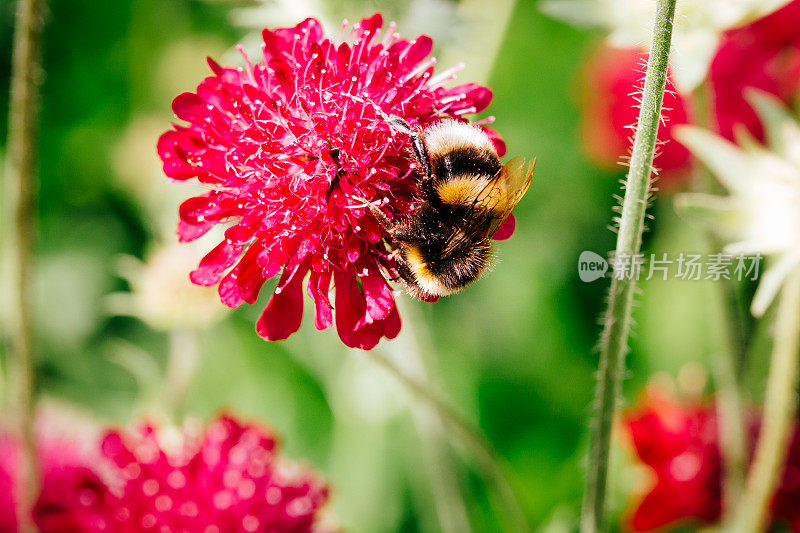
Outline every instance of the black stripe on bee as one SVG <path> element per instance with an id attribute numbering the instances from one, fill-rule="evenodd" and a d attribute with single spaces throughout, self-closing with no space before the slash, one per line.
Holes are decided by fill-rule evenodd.
<path id="1" fill-rule="evenodd" d="M 474 147 L 457 147 L 443 154 L 430 154 L 431 158 L 432 174 L 442 181 L 446 181 L 452 177 L 461 175 L 494 176 L 500 171 L 501 165 L 498 157 L 487 150 Z"/>

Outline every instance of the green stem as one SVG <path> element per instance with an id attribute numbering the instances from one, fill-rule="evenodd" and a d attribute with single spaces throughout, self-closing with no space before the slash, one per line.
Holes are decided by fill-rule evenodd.
<path id="1" fill-rule="evenodd" d="M 593 533 L 602 530 L 605 510 L 605 499 L 612 423 L 624 368 L 624 358 L 627 353 L 636 276 L 614 275 L 609 292 L 609 304 L 604 326 L 591 434 L 591 444 L 580 529 L 584 533 Z M 650 177 L 667 75 L 676 0 L 659 0 L 657 4 L 653 33 L 640 110 L 625 189 L 615 255 L 618 261 L 629 260 L 639 253 L 649 195 Z"/>
<path id="2" fill-rule="evenodd" d="M 737 281 L 730 279 L 714 283 L 714 292 L 725 320 L 723 324 L 709 322 L 710 331 L 720 331 L 725 339 L 723 348 L 712 352 L 711 360 L 716 388 L 716 407 L 719 423 L 720 450 L 723 461 L 723 521 L 734 512 L 743 488 L 746 468 L 747 443 L 741 397 L 741 380 L 746 361 L 749 343 L 749 326 L 746 322 L 739 303 Z M 696 118 L 695 123 L 699 126 L 707 128 L 710 121 L 707 84 L 702 84 L 693 91 Z M 723 194 L 722 186 L 706 168 L 698 167 L 695 172 L 695 181 L 708 192 Z M 721 250 L 724 243 L 712 232 L 708 232 L 707 237 L 712 253 Z"/>
<path id="3" fill-rule="evenodd" d="M 728 531 L 736 533 L 751 533 L 765 530 L 768 525 L 769 506 L 784 466 L 797 406 L 797 393 L 800 359 L 800 270 L 792 273 L 785 283 L 777 312 L 774 343 L 767 383 L 761 430 L 751 469 L 739 504 Z"/>
<path id="4" fill-rule="evenodd" d="M 432 392 L 429 386 L 412 377 L 373 350 L 364 353 L 393 376 L 417 398 L 431 406 L 441 420 L 443 424 L 456 433 L 468 449 L 473 454 L 485 476 L 495 488 L 499 499 L 503 507 L 503 512 L 515 532 L 525 533 L 530 531 L 527 520 L 517 497 L 507 478 L 508 469 L 503 459 L 483 434 L 449 405 Z"/>
<path id="5" fill-rule="evenodd" d="M 735 280 L 722 280 L 715 283 L 713 289 L 724 318 L 724 323 L 711 322 L 712 331 L 720 331 L 725 339 L 724 347 L 712 353 L 711 360 L 716 386 L 716 410 L 718 415 L 720 448 L 724 468 L 723 483 L 723 517 L 729 517 L 735 510 L 743 489 L 746 470 L 747 452 L 747 442 L 746 427 L 741 397 L 741 374 L 746 360 L 748 340 L 745 332 L 745 326 L 738 300 Z M 709 235 L 709 241 L 714 252 L 722 249 L 722 244 L 713 235 Z"/>
<path id="6" fill-rule="evenodd" d="M 747 455 L 745 426 L 738 385 L 731 356 L 732 352 L 720 351 L 712 354 L 712 360 L 717 388 L 716 409 L 719 422 L 719 432 L 720 446 L 724 469 L 723 484 L 723 516 L 728 516 L 735 511 L 737 503 L 743 489 Z"/>
<path id="7" fill-rule="evenodd" d="M 6 178 L 6 198 L 11 230 L 8 240 L 9 272 L 9 294 L 5 304 L 14 310 L 9 315 L 9 387 L 11 391 L 11 408 L 16 417 L 22 444 L 21 478 L 24 480 L 19 498 L 19 519 L 21 531 L 33 530 L 30 511 L 37 492 L 38 482 L 32 421 L 34 404 L 35 366 L 33 346 L 31 299 L 31 260 L 33 244 L 35 208 L 35 191 L 37 183 L 39 87 L 41 79 L 41 42 L 44 4 L 43 0 L 20 0 L 17 5 L 13 46 L 12 69 L 10 89 Z"/>
<path id="8" fill-rule="evenodd" d="M 446 427 L 442 416 L 432 406 L 411 400 L 410 408 L 422 445 L 421 451 L 442 533 L 468 533 L 472 530 L 468 517 L 468 512 L 459 485 L 455 462 L 452 452 L 448 445 Z M 417 320 L 410 305 L 402 305 L 398 302 L 401 307 L 401 313 L 404 317 L 404 327 L 398 338 L 385 346 L 385 350 L 392 354 L 394 360 L 403 362 L 407 375 L 430 388 L 432 383 L 427 367 L 431 364 L 423 359 L 423 353 L 427 353 L 420 345 L 422 341 L 417 332 Z"/>
<path id="9" fill-rule="evenodd" d="M 196 330 L 186 329 L 176 329 L 168 332 L 169 350 L 166 372 L 162 394 L 166 410 L 176 424 L 180 424 L 184 400 L 187 391 L 196 372 L 199 359 L 199 352 L 197 334 Z"/>

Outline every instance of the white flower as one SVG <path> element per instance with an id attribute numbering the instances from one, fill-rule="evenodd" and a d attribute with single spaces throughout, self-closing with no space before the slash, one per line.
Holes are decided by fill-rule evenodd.
<path id="1" fill-rule="evenodd" d="M 198 329 L 212 324 L 223 318 L 229 309 L 220 303 L 215 288 L 194 285 L 186 273 L 196 267 L 202 252 L 199 248 L 189 245 L 175 243 L 159 249 L 150 255 L 144 263 L 131 256 L 123 256 L 119 266 L 120 274 L 130 282 L 131 293 L 116 293 L 108 296 L 109 309 L 115 314 L 136 316 L 155 329 L 163 330 L 186 329 Z"/>
<path id="2" fill-rule="evenodd" d="M 734 254 L 766 254 L 774 261 L 763 276 L 751 306 L 752 314 L 759 316 L 764 313 L 788 274 L 800 265 L 800 123 L 772 96 L 752 90 L 748 95 L 748 99 L 758 111 L 766 130 L 768 142 L 767 148 L 742 133 L 738 146 L 714 134 L 696 127 L 679 127 L 675 137 L 695 154 L 729 191 L 730 195 L 725 197 L 702 194 L 684 194 L 677 202 L 684 208 L 711 220 L 717 229 L 729 242 L 724 251 Z"/>
<path id="3" fill-rule="evenodd" d="M 690 0 L 677 2 L 673 35 L 672 71 L 676 86 L 681 93 L 691 92 L 705 77 L 723 31 L 741 25 L 765 15 L 788 3 L 788 0 Z M 649 47 L 657 0 L 547 0 L 542 3 L 542 10 L 551 15 L 579 26 L 602 28 L 610 32 L 608 38 L 612 46 L 629 48 L 634 47 Z"/>

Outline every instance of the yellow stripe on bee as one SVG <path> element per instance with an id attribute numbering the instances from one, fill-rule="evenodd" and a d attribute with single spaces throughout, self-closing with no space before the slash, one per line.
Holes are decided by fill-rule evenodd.
<path id="1" fill-rule="evenodd" d="M 443 203 L 453 205 L 467 206 L 472 205 L 474 201 L 485 187 L 488 182 L 473 175 L 468 176 L 459 176 L 440 184 L 436 187 L 438 195 Z"/>
<path id="2" fill-rule="evenodd" d="M 423 290 L 429 294 L 442 296 L 450 294 L 452 291 L 443 285 L 435 275 L 430 270 L 418 246 L 413 244 L 407 244 L 403 254 L 407 265 L 413 274 L 416 282 Z"/>

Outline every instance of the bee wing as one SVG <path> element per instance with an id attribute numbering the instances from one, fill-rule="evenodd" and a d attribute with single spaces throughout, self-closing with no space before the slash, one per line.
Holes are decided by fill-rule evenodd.
<path id="1" fill-rule="evenodd" d="M 457 249 L 464 243 L 470 241 L 477 234 L 489 237 L 493 236 L 525 193 L 530 185 L 535 164 L 535 158 L 526 165 L 524 157 L 516 157 L 509 161 L 496 176 L 491 179 L 475 197 L 464 217 L 463 222 L 459 228 L 451 234 L 443 249 L 444 256 Z"/>
<path id="2" fill-rule="evenodd" d="M 522 157 L 514 157 L 501 170 L 496 180 L 498 181 L 494 188 L 502 190 L 502 194 L 494 193 L 495 196 L 500 196 L 499 201 L 493 203 L 490 212 L 491 220 L 487 234 L 488 238 L 493 236 L 529 188 L 536 162 L 536 157 L 528 162 Z"/>

